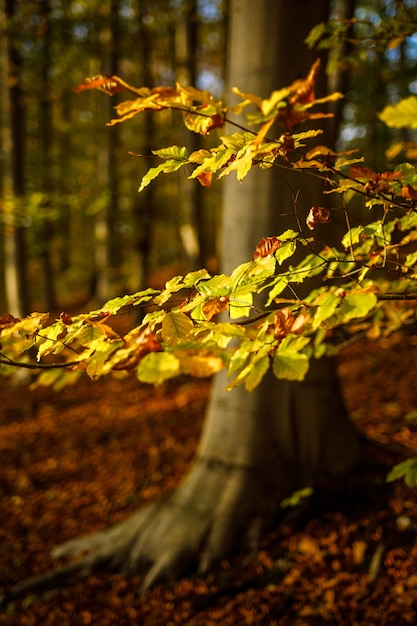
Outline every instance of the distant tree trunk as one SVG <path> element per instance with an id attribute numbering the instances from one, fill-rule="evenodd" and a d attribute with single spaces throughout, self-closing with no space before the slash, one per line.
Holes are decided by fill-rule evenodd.
<path id="1" fill-rule="evenodd" d="M 138 289 L 142 289 L 149 284 L 150 264 L 150 256 L 152 248 L 153 222 L 153 214 L 155 202 L 154 186 L 150 185 L 141 194 L 137 194 L 133 206 L 134 240 L 135 250 L 137 254 L 138 266 L 135 270 L 138 277 L 137 285 Z M 137 28 L 138 62 L 140 70 L 140 81 L 142 85 L 152 87 L 154 82 L 152 62 L 150 56 L 152 52 L 152 46 L 146 21 L 146 14 L 143 0 L 137 0 Z M 146 155 L 150 154 L 153 146 L 152 140 L 155 135 L 155 126 L 154 116 L 150 114 L 144 116 L 142 121 L 143 125 L 140 148 L 141 153 Z"/>
<path id="2" fill-rule="evenodd" d="M 51 96 L 49 76 L 51 69 L 51 7 L 48 0 L 44 0 L 40 5 L 40 30 L 39 34 L 42 42 L 41 71 L 39 106 L 39 136 L 40 152 L 39 157 L 41 172 L 40 184 L 46 196 L 46 200 L 42 206 L 41 221 L 39 228 L 39 240 L 38 244 L 42 265 L 44 305 L 48 311 L 53 310 L 56 306 L 55 279 L 52 258 L 52 241 L 54 233 L 54 227 L 49 213 L 52 208 L 52 193 L 53 189 L 52 178 L 52 169 L 53 163 L 52 154 L 53 126 Z"/>
<path id="3" fill-rule="evenodd" d="M 186 262 L 186 268 L 190 271 L 204 265 L 202 245 L 204 245 L 203 234 L 199 225 L 199 215 L 202 211 L 202 188 L 183 175 L 179 177 L 180 195 L 180 218 L 179 231 Z M 175 64 L 177 81 L 183 86 L 196 85 L 197 69 L 198 14 L 197 9 L 197 0 L 183 0 L 181 7 L 182 11 L 178 19 L 175 38 L 176 60 Z M 192 152 L 199 149 L 200 141 L 200 135 L 184 130 L 182 144 L 187 146 L 188 150 Z"/>
<path id="4" fill-rule="evenodd" d="M 95 296 L 99 301 L 103 301 L 112 295 L 119 278 L 119 271 L 122 257 L 120 241 L 118 235 L 119 205 L 118 148 L 120 141 L 120 129 L 118 125 L 108 129 L 107 144 L 98 159 L 99 178 L 108 190 L 108 197 L 105 208 L 97 215 L 95 231 Z M 107 58 L 104 64 L 103 73 L 111 75 L 119 73 L 120 29 L 120 0 L 109 0 L 109 17 L 108 24 L 102 33 L 102 37 L 106 44 L 105 51 Z M 109 99 L 108 119 L 114 117 L 114 107 L 116 103 L 113 99 Z"/>
<path id="5" fill-rule="evenodd" d="M 6 36 L 7 90 L 6 95 L 5 118 L 3 124 L 3 149 L 7 155 L 4 179 L 4 196 L 9 207 L 4 216 L 5 223 L 3 223 L 5 280 L 6 295 L 9 311 L 16 316 L 24 316 L 30 312 L 27 273 L 27 261 L 25 227 L 22 222 L 23 200 L 25 191 L 24 168 L 24 137 L 25 117 L 24 112 L 23 93 L 21 83 L 21 59 L 12 36 Z M 14 21 L 17 5 L 16 0 L 4 0 L 4 15 L 7 21 L 8 28 L 16 28 Z"/>

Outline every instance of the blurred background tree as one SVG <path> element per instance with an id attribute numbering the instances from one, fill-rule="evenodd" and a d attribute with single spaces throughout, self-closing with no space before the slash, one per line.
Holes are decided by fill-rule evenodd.
<path id="1" fill-rule="evenodd" d="M 74 94 L 74 87 L 87 76 L 116 73 L 135 84 L 152 86 L 180 81 L 213 88 L 220 95 L 223 85 L 226 11 L 221 0 L 135 0 L 77 1 L 47 0 L 35 1 L 1 0 L 1 50 L 2 102 L 0 172 L 2 199 L 0 206 L 1 241 L 0 248 L 0 308 L 20 315 L 35 309 L 50 310 L 59 307 L 80 306 L 91 300 L 102 300 L 124 290 L 135 291 L 151 281 L 150 273 L 166 265 L 200 266 L 216 256 L 218 190 L 207 194 L 193 192 L 194 186 L 183 173 L 138 196 L 137 187 L 150 162 L 130 156 L 128 151 L 150 156 L 150 148 L 181 141 L 181 126 L 170 115 L 146 116 L 137 122 L 106 128 L 105 124 L 112 117 L 117 99 L 94 93 Z"/>

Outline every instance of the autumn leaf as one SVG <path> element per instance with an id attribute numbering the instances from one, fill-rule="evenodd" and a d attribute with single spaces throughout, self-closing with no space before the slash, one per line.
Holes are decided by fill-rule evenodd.
<path id="1" fill-rule="evenodd" d="M 124 90 L 126 85 L 123 81 L 116 76 L 100 75 L 95 75 L 97 76 L 85 78 L 84 81 L 75 88 L 75 92 L 79 93 L 85 90 L 98 89 L 102 91 L 108 95 L 114 95 Z"/>
<path id="2" fill-rule="evenodd" d="M 202 309 L 204 315 L 207 320 L 211 320 L 214 316 L 219 314 L 223 312 L 228 309 L 229 303 L 229 297 L 222 297 L 216 298 L 208 301 L 203 304 Z"/>
<path id="3" fill-rule="evenodd" d="M 177 376 L 180 371 L 180 362 L 174 355 L 166 352 L 151 352 L 142 359 L 139 364 L 137 370 L 137 378 L 142 382 L 158 385 L 169 379 Z"/>
<path id="4" fill-rule="evenodd" d="M 303 104 L 314 101 L 315 97 L 315 84 L 320 68 L 320 59 L 317 59 L 312 65 L 306 78 L 305 79 L 295 80 L 290 87 L 291 94 L 289 100 L 291 105 L 299 104 Z"/>
<path id="5" fill-rule="evenodd" d="M 189 316 L 182 312 L 171 312 L 166 315 L 162 322 L 162 337 L 167 344 L 171 346 L 186 338 L 189 333 L 194 329 L 194 325 Z"/>
<path id="6" fill-rule="evenodd" d="M 72 319 L 67 313 L 63 312 L 62 311 L 59 317 L 59 318 L 65 325 L 69 325 L 72 324 L 73 320 Z"/>
<path id="7" fill-rule="evenodd" d="M 402 197 L 413 200 L 417 199 L 417 189 L 411 186 L 412 185 L 407 185 L 402 188 Z"/>
<path id="8" fill-rule="evenodd" d="M 8 313 L 0 316 L 0 328 L 2 327 L 11 325 L 15 324 L 21 320 L 18 318 L 16 318 L 12 315 Z"/>
<path id="9" fill-rule="evenodd" d="M 224 365 L 221 358 L 212 354 L 204 353 L 204 350 L 200 350 L 199 354 L 188 354 L 184 352 L 180 352 L 175 355 L 179 360 L 181 364 L 181 369 L 185 374 L 200 378 L 205 378 L 213 375 L 223 369 Z"/>
<path id="10" fill-rule="evenodd" d="M 205 171 L 200 173 L 196 176 L 197 179 L 203 187 L 208 187 L 211 185 L 213 173 L 209 171 Z"/>
<path id="11" fill-rule="evenodd" d="M 330 211 L 324 207 L 313 206 L 310 210 L 308 215 L 306 219 L 306 223 L 309 229 L 313 230 L 316 224 L 326 223 L 330 221 Z"/>
<path id="12" fill-rule="evenodd" d="M 253 258 L 256 259 L 260 257 L 263 257 L 274 254 L 276 250 L 280 248 L 282 244 L 280 239 L 277 237 L 263 237 L 259 242 L 256 247 Z"/>
<path id="13" fill-rule="evenodd" d="M 379 118 L 389 127 L 402 128 L 417 128 L 417 97 L 413 95 L 401 100 L 395 104 L 386 106 L 383 111 L 379 114 Z"/>

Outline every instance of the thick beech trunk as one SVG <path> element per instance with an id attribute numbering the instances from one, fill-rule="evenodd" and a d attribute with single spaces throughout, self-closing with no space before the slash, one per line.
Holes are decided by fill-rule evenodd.
<path id="1" fill-rule="evenodd" d="M 82 552 L 89 553 L 77 564 L 68 565 L 59 575 L 86 574 L 100 567 L 135 572 L 147 572 L 143 590 L 160 581 L 173 580 L 191 569 L 206 572 L 235 550 L 255 551 L 261 535 L 273 521 L 282 499 L 296 489 L 314 484 L 325 476 L 343 473 L 354 466 L 359 457 L 359 446 L 355 432 L 346 415 L 333 361 L 324 360 L 314 363 L 303 383 L 280 382 L 270 376 L 251 394 L 240 388 L 225 393 L 226 379 L 224 373 L 216 376 L 200 442 L 193 465 L 179 488 L 164 501 L 152 504 L 117 526 L 92 536 L 68 542 L 55 551 L 55 556 L 67 556 Z M 229 68 L 229 82 L 243 90 L 267 96 L 274 89 L 288 84 L 308 71 L 310 62 L 301 43 L 311 25 L 326 18 L 327 2 L 315 0 L 258 0 L 234 0 L 231 5 L 231 62 Z M 227 271 L 251 257 L 256 244 L 263 236 L 278 234 L 290 226 L 296 227 L 292 197 L 306 182 L 300 177 L 292 177 L 290 185 L 276 167 L 268 171 L 253 171 L 241 185 L 230 178 L 226 181 L 223 232 L 223 270 Z M 297 212 L 307 212 L 315 190 L 310 186 L 300 193 Z M 36 581 L 48 585 L 58 579 L 54 573 Z"/>

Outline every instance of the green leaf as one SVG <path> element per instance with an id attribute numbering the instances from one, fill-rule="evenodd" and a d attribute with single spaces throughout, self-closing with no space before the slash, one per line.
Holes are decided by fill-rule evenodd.
<path id="1" fill-rule="evenodd" d="M 138 191 L 140 192 L 154 180 L 160 173 L 171 173 L 176 171 L 184 165 L 188 163 L 188 152 L 185 147 L 172 146 L 172 147 L 159 150 L 152 152 L 158 156 L 167 159 L 165 162 L 154 168 L 151 168 L 143 177 Z"/>
<path id="2" fill-rule="evenodd" d="M 232 298 L 230 299 L 229 308 L 229 314 L 231 319 L 237 319 L 241 317 L 248 317 L 252 308 L 253 300 L 253 293 L 247 293 L 245 294 L 239 294 L 238 297 Z"/>
<path id="3" fill-rule="evenodd" d="M 415 266 L 417 263 L 417 251 L 407 254 L 405 261 L 405 265 L 410 268 L 411 267 Z"/>
<path id="4" fill-rule="evenodd" d="M 250 368 L 250 370 L 244 381 L 245 389 L 250 392 L 258 386 L 268 370 L 270 365 L 270 361 L 268 356 L 264 356 L 261 358 L 256 360 Z"/>
<path id="5" fill-rule="evenodd" d="M 123 341 L 111 340 L 103 336 L 102 336 L 92 341 L 88 349 L 87 354 L 88 358 L 86 359 L 87 367 L 87 374 L 93 379 L 102 375 L 105 365 L 108 361 L 109 358 L 118 348 L 123 346 Z"/>
<path id="6" fill-rule="evenodd" d="M 297 381 L 303 380 L 309 368 L 309 361 L 306 355 L 302 353 L 294 352 L 290 350 L 277 350 L 274 356 L 273 363 L 273 374 L 279 379 L 283 379 Z"/>
<path id="7" fill-rule="evenodd" d="M 105 303 L 101 309 L 97 312 L 104 312 L 108 313 L 113 314 L 117 313 L 120 309 L 127 305 L 132 303 L 133 299 L 132 295 L 126 295 L 122 297 L 117 297 Z M 151 299 L 151 294 L 148 299 Z"/>
<path id="8" fill-rule="evenodd" d="M 246 366 L 246 365 L 251 353 L 251 347 L 252 345 L 250 341 L 244 341 L 234 353 L 231 357 L 228 372 L 230 376 L 231 376 Z"/>
<path id="9" fill-rule="evenodd" d="M 158 385 L 169 379 L 177 376 L 180 372 L 180 363 L 174 355 L 166 352 L 153 352 L 146 355 L 140 362 L 137 369 L 137 378 L 142 382 Z"/>
<path id="10" fill-rule="evenodd" d="M 404 184 L 408 184 L 413 186 L 417 186 L 417 170 L 416 166 L 406 162 L 401 164 L 396 167 L 395 171 L 401 174 L 401 182 Z M 416 217 L 416 213 L 412 213 L 409 217 L 413 220 L 412 216 Z M 408 217 L 407 215 L 403 218 Z"/>
<path id="11" fill-rule="evenodd" d="M 401 218 L 398 222 L 399 227 L 402 231 L 406 231 L 416 227 L 417 225 L 417 213 L 414 212 L 407 215 L 407 214 L 401 217 Z"/>
<path id="12" fill-rule="evenodd" d="M 157 150 L 152 150 L 152 153 L 157 156 L 164 159 L 173 159 L 179 161 L 184 161 L 188 160 L 188 151 L 186 147 L 173 145 L 169 147 Z"/>
<path id="13" fill-rule="evenodd" d="M 321 38 L 326 34 L 327 30 L 326 23 L 322 22 L 313 27 L 313 28 L 309 33 L 307 37 L 304 41 L 305 43 L 310 49 L 315 47 Z"/>
<path id="14" fill-rule="evenodd" d="M 303 380 L 309 368 L 309 361 L 307 355 L 300 351 L 305 348 L 310 341 L 309 337 L 297 336 L 290 334 L 284 338 L 275 353 L 273 361 L 273 371 L 275 376 L 280 379 L 295 380 Z"/>
<path id="15" fill-rule="evenodd" d="M 128 305 L 137 306 L 143 303 L 148 302 L 161 291 L 151 288 L 146 289 L 146 290 L 132 294 L 114 298 L 105 303 L 100 309 L 91 314 L 106 313 L 115 314 L 119 312 L 123 307 Z"/>
<path id="16" fill-rule="evenodd" d="M 206 269 L 201 269 L 201 270 L 190 272 L 184 276 L 183 282 L 186 287 L 192 287 L 196 285 L 199 281 L 209 279 L 212 277 Z"/>
<path id="17" fill-rule="evenodd" d="M 313 490 L 310 486 L 305 488 L 301 489 L 294 492 L 287 498 L 283 499 L 280 504 L 281 508 L 285 508 L 294 507 L 300 505 L 303 501 L 305 499 L 313 495 Z"/>
<path id="18" fill-rule="evenodd" d="M 417 487 L 417 457 L 413 457 L 394 466 L 386 478 L 387 482 L 392 482 L 403 477 L 406 484 L 410 487 Z"/>
<path id="19" fill-rule="evenodd" d="M 62 321 L 58 321 L 42 331 L 42 336 L 37 338 L 37 343 L 42 342 L 38 349 L 37 360 L 39 361 L 41 357 L 51 353 L 57 354 L 66 347 L 65 346 L 64 340 L 67 334 L 67 327 Z M 55 344 L 59 337 L 61 340 L 60 344 Z"/>
<path id="20" fill-rule="evenodd" d="M 268 306 L 273 302 L 275 298 L 279 295 L 287 288 L 289 281 L 288 279 L 281 277 L 279 277 L 279 278 L 275 280 L 272 288 L 269 293 L 267 302 L 267 306 Z"/>
<path id="21" fill-rule="evenodd" d="M 230 148 L 223 148 L 218 149 L 215 153 L 209 153 L 209 156 L 203 159 L 201 163 L 192 173 L 189 178 L 196 178 L 200 174 L 206 171 L 216 172 L 224 166 L 234 154 L 234 150 Z"/>
<path id="22" fill-rule="evenodd" d="M 222 274 L 214 276 L 208 280 L 203 281 L 199 282 L 196 288 L 201 295 L 213 297 L 219 297 L 229 295 L 230 291 L 231 284 L 231 280 L 229 276 Z"/>
<path id="23" fill-rule="evenodd" d="M 313 329 L 317 329 L 321 324 L 324 321 L 333 315 L 337 308 L 340 304 L 341 300 L 340 296 L 332 292 L 324 294 L 314 316 L 313 323 Z"/>
<path id="24" fill-rule="evenodd" d="M 260 358 L 254 359 L 243 369 L 232 383 L 228 386 L 228 390 L 240 384 L 244 384 L 246 391 L 252 391 L 257 387 L 268 370 L 270 365 L 269 356 L 263 356 Z"/>
<path id="25" fill-rule="evenodd" d="M 253 159 L 254 155 L 252 150 L 248 148 L 244 151 L 242 155 L 237 156 L 235 160 L 225 169 L 222 175 L 228 173 L 232 170 L 236 171 L 237 180 L 242 181 L 246 176 L 249 172 L 253 164 Z"/>
<path id="26" fill-rule="evenodd" d="M 194 329 L 194 325 L 189 316 L 181 312 L 169 312 L 163 320 L 162 323 L 162 337 L 167 344 L 171 346 L 186 338 L 189 333 Z"/>
<path id="27" fill-rule="evenodd" d="M 377 299 L 375 294 L 366 292 L 359 294 L 346 295 L 342 303 L 340 308 L 344 318 L 343 317 L 344 322 L 351 320 L 351 319 L 364 317 L 369 314 L 372 309 L 377 305 Z"/>
<path id="28" fill-rule="evenodd" d="M 410 96 L 393 105 L 386 106 L 383 111 L 379 114 L 379 118 L 389 127 L 402 128 L 404 127 L 409 128 L 417 128 L 417 96 Z"/>
<path id="29" fill-rule="evenodd" d="M 76 340 L 83 346 L 90 346 L 92 342 L 96 339 L 101 338 L 103 334 L 98 326 L 94 324 L 84 323 L 81 327 L 76 330 L 77 331 L 70 335 L 72 340 Z"/>
<path id="30" fill-rule="evenodd" d="M 288 241 L 283 243 L 283 244 L 275 253 L 275 257 L 280 265 L 287 259 L 291 257 L 294 253 L 296 249 L 296 241 Z"/>

